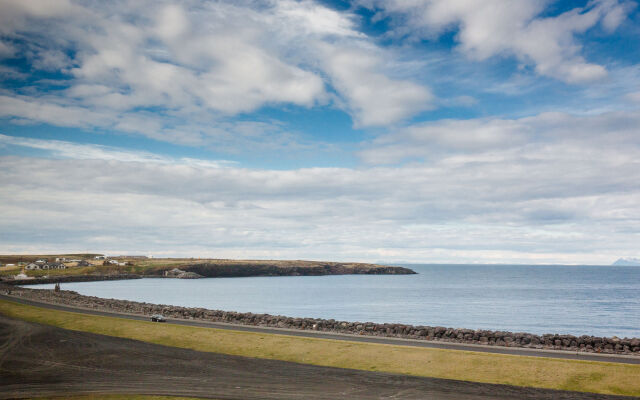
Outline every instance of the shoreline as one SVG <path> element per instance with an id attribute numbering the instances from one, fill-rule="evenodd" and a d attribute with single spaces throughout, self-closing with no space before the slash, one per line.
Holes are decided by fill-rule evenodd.
<path id="1" fill-rule="evenodd" d="M 246 260 L 214 260 L 216 261 L 192 262 L 169 264 L 160 263 L 155 266 L 145 266 L 138 268 L 134 265 L 117 267 L 106 265 L 107 268 L 116 268 L 112 271 L 86 271 L 74 274 L 54 274 L 46 277 L 12 278 L 1 276 L 0 281 L 9 285 L 29 285 L 55 283 L 147 278 L 171 278 L 184 279 L 240 277 L 279 276 L 314 276 L 337 275 L 408 275 L 417 274 L 414 270 L 405 267 L 360 263 L 326 262 L 322 261 L 290 261 L 274 260 L 268 261 Z M 91 268 L 101 268 L 93 264 Z"/>
<path id="2" fill-rule="evenodd" d="M 41 277 L 36 278 L 20 279 L 8 280 L 0 281 L 0 283 L 13 286 L 48 284 L 60 283 L 81 282 L 106 281 L 119 280 L 140 279 L 144 277 L 137 274 L 114 274 L 112 275 L 62 275 L 49 277 L 45 278 Z"/>
<path id="3" fill-rule="evenodd" d="M 384 323 L 337 321 L 333 319 L 309 318 L 298 318 L 266 314 L 259 314 L 176 306 L 85 296 L 73 291 L 56 291 L 48 289 L 34 289 L 0 284 L 0 290 L 13 296 L 47 303 L 71 306 L 81 308 L 141 315 L 161 314 L 167 317 L 176 319 L 209 321 L 239 325 L 313 331 L 351 335 L 411 339 L 440 343 L 453 343 L 486 346 L 586 353 L 621 355 L 640 357 L 640 338 L 625 338 L 548 334 L 540 335 L 518 332 L 480 330 Z"/>

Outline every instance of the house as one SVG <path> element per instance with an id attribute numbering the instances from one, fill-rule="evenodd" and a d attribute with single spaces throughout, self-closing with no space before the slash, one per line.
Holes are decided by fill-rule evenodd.
<path id="1" fill-rule="evenodd" d="M 66 267 L 64 264 L 58 263 L 49 263 L 42 266 L 42 269 L 46 269 L 50 270 L 55 269 L 66 269 Z"/>
<path id="2" fill-rule="evenodd" d="M 26 265 L 25 269 L 30 270 L 37 270 L 41 269 L 41 264 L 35 263 L 28 263 L 30 264 Z"/>
<path id="3" fill-rule="evenodd" d="M 108 260 L 108 264 L 118 265 L 120 263 L 116 260 L 110 259 L 112 260 Z"/>
<path id="4" fill-rule="evenodd" d="M 106 256 L 102 255 L 97 256 L 93 257 L 97 260 L 105 260 L 106 258 Z"/>
<path id="5" fill-rule="evenodd" d="M 40 264 L 46 264 L 48 262 L 47 259 L 38 259 L 40 260 L 36 260 L 35 263 Z"/>
<path id="6" fill-rule="evenodd" d="M 66 260 L 68 259 L 64 257 L 57 257 L 55 260 L 55 262 L 66 262 L 70 260 Z"/>
<path id="7" fill-rule="evenodd" d="M 91 265 L 88 261 L 84 260 L 79 260 L 81 261 L 78 261 L 77 265 L 78 267 L 82 267 L 91 266 Z"/>

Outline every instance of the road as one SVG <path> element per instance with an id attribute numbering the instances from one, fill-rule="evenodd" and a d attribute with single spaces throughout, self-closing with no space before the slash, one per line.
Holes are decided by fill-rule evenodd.
<path id="1" fill-rule="evenodd" d="M 75 331 L 8 318 L 0 315 L 0 399 L 27 398 L 52 396 L 63 397 L 75 394 L 142 394 L 197 397 L 201 398 L 259 400 L 276 400 L 298 399 L 311 400 L 347 399 L 352 400 L 394 399 L 469 400 L 504 400 L 511 399 L 534 400 L 599 400 L 629 399 L 629 397 L 612 396 L 418 377 L 317 366 L 196 351 L 147 343 L 139 341 Z"/>
<path id="2" fill-rule="evenodd" d="M 195 320 L 189 320 L 168 318 L 166 323 L 173 324 L 240 331 L 264 333 L 315 338 L 396 345 L 457 350 L 516 355 L 566 359 L 634 364 L 640 364 L 640 356 L 634 356 L 575 352 L 556 350 L 547 350 L 511 347 L 480 345 L 396 338 L 350 335 L 346 334 L 266 327 L 262 327 Z M 89 309 L 35 301 L 18 297 L 0 294 L 0 298 L 18 303 L 51 309 L 97 315 L 148 321 L 150 317 L 137 314 L 129 314 Z"/>

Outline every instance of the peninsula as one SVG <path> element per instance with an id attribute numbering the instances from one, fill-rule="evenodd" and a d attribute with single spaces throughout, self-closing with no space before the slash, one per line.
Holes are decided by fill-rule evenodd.
<path id="1" fill-rule="evenodd" d="M 365 274 L 386 274 L 397 275 L 416 274 L 410 268 L 363 263 L 315 261 L 301 260 L 251 260 L 172 258 L 150 258 L 143 256 L 106 256 L 99 254 L 70 254 L 66 255 L 0 255 L 0 279 L 7 284 L 29 284 L 124 279 L 133 279 L 145 277 L 180 278 L 274 276 L 307 276 Z"/>

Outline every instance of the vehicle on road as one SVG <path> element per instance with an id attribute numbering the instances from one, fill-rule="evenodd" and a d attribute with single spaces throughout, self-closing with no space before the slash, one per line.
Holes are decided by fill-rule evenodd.
<path id="1" fill-rule="evenodd" d="M 154 322 L 166 322 L 166 320 L 164 316 L 159 314 L 155 314 L 151 316 L 151 321 Z"/>

